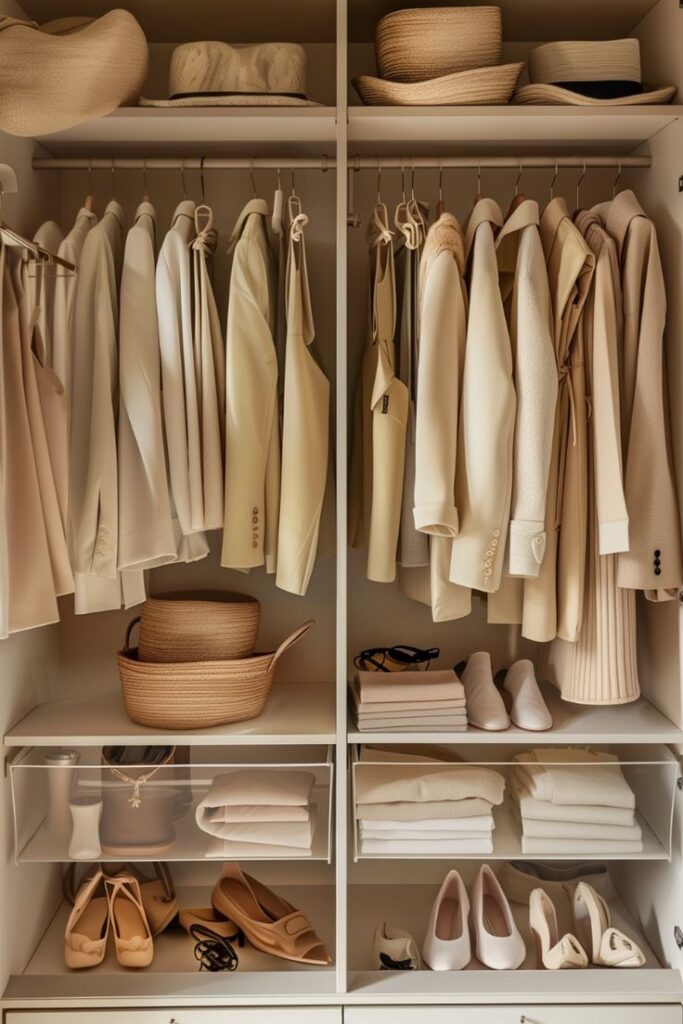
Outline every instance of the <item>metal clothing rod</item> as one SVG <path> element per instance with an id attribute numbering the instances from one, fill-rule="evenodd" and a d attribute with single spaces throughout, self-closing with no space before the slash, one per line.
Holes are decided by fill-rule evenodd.
<path id="1" fill-rule="evenodd" d="M 284 171 L 317 170 L 325 171 L 336 167 L 336 160 L 325 156 L 316 158 L 285 156 L 281 157 L 256 157 L 252 158 L 236 157 L 190 157 L 184 158 L 178 157 L 88 158 L 49 158 L 35 157 L 32 163 L 33 169 L 67 170 L 71 169 L 114 170 L 138 169 L 142 170 L 165 169 L 189 171 L 193 170 L 226 169 L 234 170 L 267 169 Z"/>
<path id="2" fill-rule="evenodd" d="M 445 169 L 460 168 L 464 169 L 493 168 L 505 169 L 558 168 L 650 168 L 653 160 L 650 155 L 643 156 L 554 156 L 491 156 L 479 158 L 475 156 L 455 157 L 374 157 L 370 158 L 349 156 L 348 165 L 350 170 L 379 169 Z"/>

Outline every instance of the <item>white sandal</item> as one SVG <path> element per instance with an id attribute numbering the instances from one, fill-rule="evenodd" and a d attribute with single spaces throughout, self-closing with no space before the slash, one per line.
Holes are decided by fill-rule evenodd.
<path id="1" fill-rule="evenodd" d="M 638 968 L 645 965 L 646 958 L 636 943 L 618 929 L 611 927 L 611 919 L 608 904 L 589 884 L 580 881 L 575 890 L 573 904 L 575 931 L 585 948 L 592 963 L 602 967 Z"/>
<path id="2" fill-rule="evenodd" d="M 560 940 L 555 906 L 545 890 L 538 888 L 532 891 L 529 902 L 530 920 L 530 927 L 536 942 L 537 966 L 551 970 L 574 969 L 585 968 L 588 964 L 588 957 L 583 947 L 574 935 L 567 933 Z"/>

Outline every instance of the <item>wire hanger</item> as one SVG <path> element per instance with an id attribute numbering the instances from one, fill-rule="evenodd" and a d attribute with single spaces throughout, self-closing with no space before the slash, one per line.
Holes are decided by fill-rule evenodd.
<path id="1" fill-rule="evenodd" d="M 84 203 L 84 208 L 89 212 L 93 212 L 95 204 L 94 203 L 93 176 L 92 161 L 90 158 L 88 161 L 88 193 L 86 196 Z"/>
<path id="2" fill-rule="evenodd" d="M 48 264 L 60 266 L 70 274 L 76 272 L 76 266 L 45 248 L 26 238 L 5 224 L 3 217 L 4 194 L 18 194 L 18 185 L 16 175 L 12 167 L 7 164 L 0 164 L 0 238 L 5 244 L 25 250 L 26 258 L 30 259 L 43 265 Z"/>
<path id="3" fill-rule="evenodd" d="M 276 172 L 277 177 L 273 200 L 273 208 L 271 220 L 272 231 L 279 236 L 283 236 L 284 226 L 283 221 L 284 203 L 284 199 L 281 180 L 281 172 L 279 167 Z"/>
<path id="4" fill-rule="evenodd" d="M 445 213 L 445 206 L 443 190 L 443 164 L 441 158 L 439 161 L 438 190 L 438 196 L 436 208 L 436 218 L 438 219 Z"/>
<path id="5" fill-rule="evenodd" d="M 620 159 L 618 162 L 618 172 L 614 180 L 612 188 L 612 199 L 615 199 L 616 195 L 616 191 L 617 185 L 621 177 L 622 173 L 622 164 Z"/>
<path id="6" fill-rule="evenodd" d="M 115 165 L 115 161 L 113 157 L 111 160 L 111 172 L 112 178 L 111 182 L 112 192 L 112 199 L 116 199 L 116 186 Z"/>
<path id="7" fill-rule="evenodd" d="M 481 184 L 481 162 L 479 161 L 477 165 L 477 191 L 475 197 L 475 204 L 482 199 Z"/>
<path id="8" fill-rule="evenodd" d="M 580 176 L 577 181 L 576 188 L 576 210 L 578 211 L 580 208 L 580 189 L 586 175 L 587 171 L 587 166 L 584 160 L 582 172 Z"/>
<path id="9" fill-rule="evenodd" d="M 520 191 L 520 183 L 524 169 L 521 159 L 519 162 L 518 171 L 514 187 L 514 194 L 510 203 L 506 219 L 523 203 L 526 201 L 526 197 Z"/>
<path id="10" fill-rule="evenodd" d="M 185 175 L 185 163 L 184 158 L 180 158 L 180 176 L 181 182 L 182 200 L 188 200 Z"/>
<path id="11" fill-rule="evenodd" d="M 206 202 L 206 196 L 204 172 L 204 166 L 205 156 L 200 157 L 200 182 L 201 200 L 195 209 L 195 227 L 198 235 L 203 231 L 205 232 L 210 230 L 213 224 L 213 212 L 210 206 Z M 202 228 L 200 225 L 201 217 L 206 217 L 206 222 Z"/>
<path id="12" fill-rule="evenodd" d="M 145 157 L 143 160 L 143 202 L 149 202 L 149 194 L 147 174 L 147 160 Z"/>
<path id="13" fill-rule="evenodd" d="M 553 177 L 550 186 L 550 200 L 552 201 L 554 198 L 554 190 L 555 186 L 558 176 L 559 171 L 558 167 L 558 163 L 559 162 L 555 161 L 555 168 Z"/>
<path id="14" fill-rule="evenodd" d="M 250 158 L 249 165 L 249 171 L 253 198 L 257 198 L 258 192 L 255 175 L 254 165 L 253 158 Z"/>

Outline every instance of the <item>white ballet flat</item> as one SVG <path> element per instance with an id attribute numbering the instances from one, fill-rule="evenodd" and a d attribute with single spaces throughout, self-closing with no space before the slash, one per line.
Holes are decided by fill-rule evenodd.
<path id="1" fill-rule="evenodd" d="M 400 929 L 391 926 L 384 922 L 380 922 L 375 930 L 374 951 L 375 966 L 380 970 L 416 970 L 421 968 L 422 964 L 417 944 L 410 934 Z"/>
<path id="2" fill-rule="evenodd" d="M 516 970 L 524 961 L 526 954 L 526 947 L 514 921 L 509 903 L 494 873 L 488 864 L 482 864 L 471 892 L 472 919 L 475 938 L 477 959 L 487 967 L 497 970 Z"/>
<path id="3" fill-rule="evenodd" d="M 574 935 L 568 933 L 559 939 L 557 916 L 554 904 L 546 892 L 540 888 L 532 890 L 529 903 L 530 919 L 530 928 L 536 941 L 537 967 L 542 966 L 549 970 L 578 969 L 587 967 L 589 961 L 585 951 Z"/>
<path id="4" fill-rule="evenodd" d="M 511 698 L 510 718 L 513 724 L 519 728 L 530 731 L 547 731 L 553 727 L 553 720 L 544 700 L 536 679 L 534 665 L 529 659 L 517 660 L 507 671 L 503 683 L 503 689 Z"/>
<path id="5" fill-rule="evenodd" d="M 468 723 L 477 728 L 489 731 L 502 731 L 509 727 L 510 721 L 503 699 L 494 682 L 492 671 L 490 653 L 481 651 L 472 654 L 462 671 L 457 670 L 464 685 Z"/>
<path id="6" fill-rule="evenodd" d="M 611 927 L 611 918 L 609 908 L 602 896 L 586 883 L 580 882 L 574 891 L 573 908 L 576 933 L 584 946 L 592 963 L 599 966 L 621 968 L 638 968 L 645 965 L 646 959 L 638 945 L 631 939 L 618 929 Z"/>
<path id="7" fill-rule="evenodd" d="M 471 959 L 471 945 L 468 921 L 470 909 L 470 902 L 460 874 L 451 869 L 444 880 L 432 907 L 423 948 L 423 957 L 426 963 L 434 971 L 452 971 L 465 969 Z"/>

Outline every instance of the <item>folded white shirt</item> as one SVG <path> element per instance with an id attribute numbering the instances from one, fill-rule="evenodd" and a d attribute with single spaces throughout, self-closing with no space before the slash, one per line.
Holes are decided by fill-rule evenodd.
<path id="1" fill-rule="evenodd" d="M 423 831 L 450 831 L 475 832 L 489 830 L 495 827 L 493 815 L 489 814 L 462 818 L 448 819 L 444 818 L 426 819 L 411 821 L 391 820 L 361 821 L 361 831 L 370 830 L 380 833 L 384 831 L 400 830 L 414 833 L 417 839 Z"/>
<path id="2" fill-rule="evenodd" d="M 310 818 L 310 810 L 308 806 L 257 805 L 253 806 L 238 805 L 240 806 L 225 806 L 215 809 L 210 816 L 211 823 L 267 822 L 307 822 Z"/>
<path id="3" fill-rule="evenodd" d="M 620 808 L 597 805 L 557 805 L 545 800 L 538 800 L 531 796 L 517 770 L 513 768 L 510 774 L 510 788 L 524 818 L 528 819 L 588 823 L 592 822 L 613 825 L 630 826 L 634 824 L 634 810 L 630 808 Z"/>
<path id="4" fill-rule="evenodd" d="M 575 854 L 585 856 L 599 856 L 617 853 L 640 853 L 643 849 L 642 841 L 587 839 L 570 839 L 566 838 L 558 839 L 532 837 L 522 835 L 522 850 L 524 854 L 535 855 Z"/>
<path id="5" fill-rule="evenodd" d="M 590 842 L 594 840 L 618 840 L 638 841 L 642 840 L 642 832 L 639 825 L 623 826 L 606 824 L 551 821 L 544 821 L 522 818 L 523 835 L 531 837 L 559 839 L 563 838 L 574 839 Z"/>
<path id="6" fill-rule="evenodd" d="M 486 833 L 487 839 L 432 840 L 430 841 L 365 839 L 360 841 L 360 853 L 365 854 L 381 854 L 430 855 L 436 853 L 456 856 L 470 854 L 488 855 L 493 853 L 493 840 L 490 833 Z"/>
<path id="7" fill-rule="evenodd" d="M 426 846 L 435 841 L 441 843 L 460 840 L 487 841 L 490 837 L 492 829 L 468 832 L 459 830 L 445 831 L 425 831 L 418 836 L 413 832 L 400 829 L 389 831 L 376 831 L 361 824 L 360 829 L 361 840 L 374 839 L 384 842 L 398 840 L 416 841 Z"/>
<path id="8" fill-rule="evenodd" d="M 517 770 L 532 797 L 559 805 L 596 805 L 635 808 L 635 797 L 625 778 L 615 755 L 573 748 L 549 748 L 536 750 L 514 756 L 519 765 Z"/>

